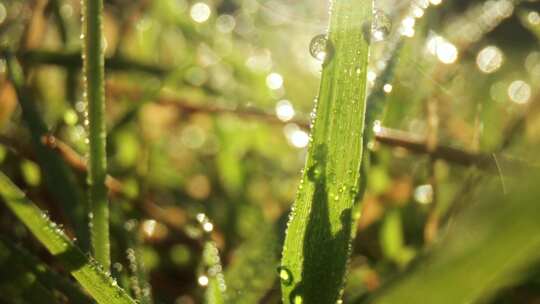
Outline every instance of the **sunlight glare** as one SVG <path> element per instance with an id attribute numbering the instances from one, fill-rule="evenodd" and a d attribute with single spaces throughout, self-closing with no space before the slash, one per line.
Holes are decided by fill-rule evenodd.
<path id="1" fill-rule="evenodd" d="M 284 122 L 290 121 L 294 116 L 295 115 L 295 111 L 293 106 L 290 101 L 286 100 L 282 100 L 278 102 L 277 103 L 275 109 L 278 119 Z"/>
<path id="2" fill-rule="evenodd" d="M 197 2 L 192 6 L 190 11 L 190 15 L 193 20 L 198 23 L 202 23 L 206 22 L 209 18 L 211 14 L 211 8 L 205 3 L 201 2 Z"/>

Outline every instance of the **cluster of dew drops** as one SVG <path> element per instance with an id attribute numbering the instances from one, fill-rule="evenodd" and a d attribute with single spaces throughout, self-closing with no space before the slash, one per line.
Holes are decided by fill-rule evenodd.
<path id="1" fill-rule="evenodd" d="M 62 225 L 59 225 L 52 221 L 47 212 L 41 213 L 41 218 L 46 222 L 45 229 L 52 232 L 52 235 L 59 241 L 55 244 L 62 247 L 58 250 L 66 250 L 73 246 L 73 242 L 77 239 L 70 239 L 65 233 Z M 100 279 L 105 283 L 115 288 L 116 292 L 115 297 L 122 297 L 124 293 L 118 286 L 117 281 L 111 276 L 110 272 L 104 270 L 101 264 L 96 261 L 88 252 L 85 256 L 88 262 L 88 267 L 96 271 Z"/>
<path id="2" fill-rule="evenodd" d="M 286 286 L 290 286 L 293 282 L 293 278 L 292 274 L 290 270 L 283 266 L 279 266 L 277 269 L 279 278 L 282 284 Z M 293 304 L 301 304 L 303 303 L 303 299 L 301 295 L 295 295 L 293 299 Z M 340 299 L 336 301 L 336 304 L 343 304 L 343 301 Z"/>
<path id="3" fill-rule="evenodd" d="M 214 278 L 217 280 L 218 286 L 217 286 L 221 292 L 225 292 L 227 288 L 226 285 L 222 267 L 217 247 L 213 241 L 207 240 L 206 242 L 204 251 L 206 252 L 209 264 L 206 268 L 204 273 L 198 276 L 197 281 L 200 286 L 204 287 L 208 286 L 210 278 Z M 214 226 L 208 217 L 204 213 L 200 213 L 196 215 L 196 220 L 200 225 L 205 234 L 205 239 L 214 230 Z"/>
<path id="4" fill-rule="evenodd" d="M 148 282 L 144 281 L 140 281 L 138 276 L 136 274 L 140 271 L 139 267 L 144 268 L 145 267 L 142 259 L 140 259 L 139 255 L 134 248 L 127 248 L 125 252 L 126 257 L 128 262 L 128 269 L 132 275 L 129 276 L 129 280 L 131 289 L 138 299 L 142 297 L 147 298 L 151 296 L 151 291 Z M 125 223 L 124 227 L 127 232 L 132 233 L 135 228 L 139 226 L 138 221 L 134 219 L 130 219 Z M 119 272 L 123 270 L 123 267 L 121 263 L 116 263 L 112 266 Z"/>
<path id="5" fill-rule="evenodd" d="M 380 10 L 376 9 L 373 12 L 371 26 L 371 30 L 363 31 L 363 38 L 368 42 L 377 42 L 385 40 L 390 33 L 391 27 L 391 21 L 387 14 Z M 309 52 L 312 57 L 321 62 L 330 60 L 332 46 L 330 45 L 326 34 L 318 34 L 312 38 L 309 47 Z"/>

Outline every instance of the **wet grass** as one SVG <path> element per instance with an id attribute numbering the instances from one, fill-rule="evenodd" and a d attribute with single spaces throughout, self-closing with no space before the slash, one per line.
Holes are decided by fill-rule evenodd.
<path id="1" fill-rule="evenodd" d="M 368 40 L 365 36 L 363 29 L 371 27 L 372 5 L 370 1 L 335 1 L 332 8 L 319 95 L 314 109 L 310 142 L 307 159 L 295 202 L 292 208 L 283 249 L 283 254 L 280 270 L 283 303 L 333 303 L 339 300 L 349 258 L 353 227 L 356 219 L 353 213 L 360 193 L 360 171 L 363 152 L 363 137 L 366 101 L 367 81 L 366 77 L 369 54 Z"/>
<path id="2" fill-rule="evenodd" d="M 83 7 L 83 32 L 82 36 L 83 44 L 83 50 L 82 54 L 83 62 L 84 96 L 87 109 L 87 119 L 89 151 L 89 163 L 87 179 L 88 187 L 88 200 L 90 208 L 90 226 L 91 242 L 95 258 L 108 270 L 110 265 L 109 213 L 107 190 L 105 183 L 107 172 L 106 141 L 104 80 L 103 9 L 103 0 L 87 1 L 82 1 Z"/>
<path id="3" fill-rule="evenodd" d="M 103 267 L 100 263 L 90 258 L 67 237 L 60 226 L 50 220 L 47 215 L 25 196 L 25 194 L 19 189 L 2 173 L 0 173 L 0 193 L 8 207 L 26 226 L 32 233 L 62 265 L 65 269 L 71 273 L 74 277 L 98 303 L 124 304 L 131 303 L 135 303 L 123 289 L 119 287 L 117 283 Z"/>
<path id="4" fill-rule="evenodd" d="M 200 103 L 197 96 L 207 94 L 213 98 L 223 92 L 207 83 L 196 84 L 207 70 L 181 61 L 177 69 L 127 60 L 118 51 L 105 61 L 103 35 L 103 1 L 82 1 L 82 54 L 67 48 L 70 39 L 62 1 L 50 2 L 64 48 L 61 52 L 20 48 L 16 56 L 2 48 L 8 76 L 21 109 L 21 120 L 32 144 L 27 154 L 13 146 L 0 174 L 0 197 L 19 222 L 8 229 L 11 237 L 0 236 L 0 300 L 27 303 L 161 303 L 165 302 L 229 304 L 276 303 L 294 304 L 375 303 L 484 303 L 528 276 L 531 290 L 538 287 L 539 214 L 538 167 L 521 160 L 514 162 L 498 153 L 515 146 L 517 132 L 533 137 L 534 117 L 525 113 L 502 139 L 496 119 L 482 121 L 483 104 L 462 117 L 452 112 L 464 109 L 466 75 L 454 75 L 457 70 L 471 72 L 467 64 L 446 63 L 443 67 L 423 46 L 430 36 L 428 2 L 392 9 L 398 23 L 391 37 L 378 45 L 372 38 L 390 31 L 386 16 L 369 0 L 332 1 L 327 34 L 316 33 L 308 50 L 323 68 L 311 118 L 308 150 L 295 150 L 294 161 L 290 150 L 273 150 L 276 136 L 265 128 L 244 124 L 243 118 L 262 120 L 285 131 L 290 127 L 301 136 L 309 123 L 300 115 L 283 120 L 263 110 Z M 51 125 L 47 110 L 40 109 L 39 94 L 32 95 L 33 64 L 57 64 L 65 68 L 66 95 L 76 110 L 78 68 L 83 68 L 84 123 L 88 138 L 83 148 L 70 148 L 69 130 L 77 129 L 77 122 L 67 127 L 66 115 Z M 287 77 L 274 70 L 251 76 L 243 54 L 226 63 L 231 77 L 252 78 L 238 87 L 258 98 L 287 99 L 294 86 L 271 88 L 267 77 L 272 74 L 282 83 Z M 187 53 L 185 61 L 213 58 L 213 37 L 204 25 L 187 19 L 174 24 L 187 34 L 176 42 L 205 54 Z M 104 84 L 106 68 L 128 79 L 133 71 L 138 86 L 146 76 L 151 80 L 111 103 L 113 123 L 107 141 Z M 494 28 L 512 15 L 512 3 L 502 0 L 476 4 L 465 15 L 471 23 L 491 23 Z M 400 130 L 415 108 L 422 109 L 426 100 L 427 131 L 417 128 L 421 134 Z M 442 45 L 464 58 L 474 51 L 471 41 L 448 35 L 453 42 Z M 474 136 L 456 127 L 438 130 L 450 113 L 457 118 L 450 123 L 466 127 L 465 120 L 477 114 Z M 163 25 L 147 15 L 136 27 L 140 38 Z M 289 214 L 290 188 L 305 156 L 305 162 L 293 206 Z M 501 136 L 500 149 L 491 150 L 481 146 L 479 134 L 486 128 L 483 140 L 494 142 Z M 33 182 L 28 182 L 22 166 L 37 161 Z M 474 99 L 491 98 L 495 91 L 479 86 Z M 478 141 L 474 150 L 454 147 L 452 141 L 469 143 L 471 137 Z M 537 33 L 530 16 L 522 11 L 519 16 Z M 534 106 L 499 112 L 534 112 Z M 155 44 L 143 42 L 139 47 L 154 53 Z M 42 253 L 34 246 L 32 236 L 48 250 Z M 233 17 L 220 15 L 221 29 Z M 469 179 L 453 168 L 465 165 Z M 46 207 L 66 228 L 50 220 Z M 223 98 L 246 96 L 230 90 Z M 449 137 L 449 142 L 437 142 L 439 133 Z M 484 15 L 487 7 L 503 13 Z M 205 14 L 206 3 L 193 5 Z M 123 98 L 140 103 L 123 105 Z M 182 119 L 181 129 L 170 127 Z M 289 142 L 293 147 L 304 148 L 301 143 Z M 114 81 L 107 93 L 115 94 Z M 533 63 L 538 54 L 533 53 L 528 60 Z M 376 144 L 387 144 L 391 149 L 385 150 Z M 484 111 L 490 115 L 498 111 L 494 108 Z M 88 152 L 87 161 L 77 153 Z M 356 225 L 359 218 L 371 222 Z M 38 185 L 42 173 L 45 187 Z M 177 101 L 168 95 L 183 95 Z M 309 100 L 317 92 L 308 90 Z M 428 177 L 419 169 L 425 165 Z M 369 62 L 374 53 L 377 63 Z M 184 104 L 182 98 L 195 99 Z M 414 32 L 399 32 L 406 27 Z M 27 249 L 15 244 L 22 241 Z"/>

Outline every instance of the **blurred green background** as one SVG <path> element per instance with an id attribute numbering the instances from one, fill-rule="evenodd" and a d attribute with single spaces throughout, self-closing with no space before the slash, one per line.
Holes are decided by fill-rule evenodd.
<path id="1" fill-rule="evenodd" d="M 309 140 L 308 122 L 318 86 L 322 63 L 309 53 L 310 39 L 327 31 L 328 1 L 258 0 L 211 0 L 198 2 L 182 0 L 105 0 L 106 76 L 108 167 L 111 178 L 111 225 L 113 273 L 128 290 L 133 273 L 126 250 L 135 249 L 141 257 L 156 303 L 202 303 L 207 282 L 202 252 L 206 240 L 211 239 L 219 249 L 230 303 L 279 303 L 278 266 L 287 213 L 295 195 Z M 405 271 L 444 236 L 453 219 L 474 202 L 488 200 L 483 187 L 489 184 L 496 199 L 522 199 L 522 193 L 511 190 L 516 174 L 526 168 L 523 180 L 533 180 L 540 136 L 540 48 L 540 6 L 538 1 L 376 0 L 384 39 L 372 39 L 369 77 L 372 99 L 367 112 L 383 109 L 368 128 L 377 134 L 368 144 L 370 155 L 367 192 L 364 198 L 344 298 L 346 304 L 369 298 L 398 274 Z M 25 70 L 28 94 L 51 135 L 71 149 L 56 148 L 64 158 L 86 155 L 87 146 L 80 66 L 80 2 L 68 0 L 0 0 L 0 47 L 15 53 Z M 0 166 L 72 236 L 87 222 L 83 205 L 63 203 L 45 182 L 52 173 L 39 161 L 15 93 L 6 75 L 6 61 L 0 58 Z M 531 254 L 527 254 L 528 271 L 510 280 L 513 287 L 484 298 L 487 303 L 540 303 L 540 273 Z M 24 246 L 62 273 L 23 226 L 1 205 L 0 234 Z M 0 300 L 6 303 L 24 297 L 22 288 L 15 288 L 8 272 L 1 271 Z M 82 197 L 85 175 L 76 169 L 71 169 L 77 188 L 74 195 Z M 512 231 L 534 237 L 539 227 L 532 224 Z M 533 203 L 540 194 L 531 182 L 528 191 Z M 496 234 L 497 216 L 483 228 Z M 88 248 L 86 237 L 77 235 L 80 246 Z M 491 208 L 486 208 L 477 218 L 489 217 Z M 526 211 L 511 213 L 518 222 Z M 528 214 L 539 215 L 538 209 L 529 206 Z M 0 247 L 0 257 L 8 252 Z M 497 252 L 514 249 L 507 246 Z"/>

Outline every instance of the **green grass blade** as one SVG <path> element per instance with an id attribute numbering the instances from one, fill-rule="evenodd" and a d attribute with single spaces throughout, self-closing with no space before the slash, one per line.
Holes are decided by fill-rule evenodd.
<path id="1" fill-rule="evenodd" d="M 349 255 L 353 221 L 352 212 L 359 189 L 360 170 L 362 154 L 366 88 L 366 74 L 369 51 L 368 44 L 363 34 L 363 29 L 370 28 L 369 20 L 372 14 L 372 1 L 348 0 L 333 1 L 330 18 L 328 55 L 323 70 L 318 102 L 315 108 L 316 114 L 312 132 L 312 138 L 302 179 L 290 218 L 283 250 L 282 266 L 280 274 L 284 303 L 334 303 L 339 299 L 346 272 L 346 266 Z"/>
<path id="2" fill-rule="evenodd" d="M 72 221 L 78 239 L 78 243 L 86 250 L 89 246 L 89 238 L 86 220 L 86 210 L 82 194 L 71 171 L 59 155 L 44 145 L 41 138 L 48 133 L 47 126 L 38 112 L 35 104 L 32 100 L 29 90 L 24 84 L 24 76 L 21 67 L 15 59 L 12 54 L 6 51 L 5 56 L 10 78 L 16 90 L 18 100 L 22 110 L 22 117 L 30 131 L 33 146 L 35 150 L 38 161 L 43 172 L 48 172 L 44 175 L 47 188 L 60 203 Z"/>
<path id="3" fill-rule="evenodd" d="M 366 145 L 373 139 L 374 135 L 373 127 L 376 120 L 382 118 L 384 110 L 387 105 L 386 93 L 384 91 L 384 85 L 390 83 L 394 75 L 395 68 L 400 56 L 400 52 L 402 48 L 402 41 L 394 42 L 395 46 L 389 52 L 388 60 L 383 59 L 386 65 L 386 67 L 377 78 L 373 87 L 366 101 L 366 116 L 365 121 L 366 129 L 364 133 L 364 144 Z"/>
<path id="4" fill-rule="evenodd" d="M 414 264 L 414 266 L 383 288 L 369 303 L 437 303 L 441 304 L 466 303 L 483 303 L 498 290 L 517 282 L 527 275 L 527 270 L 533 270 L 539 259 L 538 253 L 540 249 L 540 228 L 538 200 L 540 196 L 537 185 L 539 174 L 534 174 L 511 182 L 506 195 L 500 195 L 500 185 L 496 184 L 499 189 L 489 189 L 484 192 L 480 202 L 472 205 L 456 218 L 445 237 L 428 253 Z"/>
<path id="5" fill-rule="evenodd" d="M 119 304 L 136 303 L 116 283 L 103 269 L 99 263 L 88 257 L 77 247 L 73 243 L 57 225 L 53 222 L 33 203 L 28 199 L 20 189 L 13 184 L 9 178 L 0 172 L 0 193 L 8 207 L 28 228 L 32 233 L 49 251 L 53 256 L 61 262 L 64 268 L 70 272 L 75 278 L 88 292 L 98 303 Z"/>
<path id="6" fill-rule="evenodd" d="M 107 172 L 106 147 L 105 107 L 104 84 L 104 62 L 102 22 L 103 0 L 83 0 L 83 62 L 85 94 L 87 106 L 87 117 L 89 124 L 89 171 L 87 179 L 89 188 L 89 199 L 91 211 L 91 238 L 94 255 L 107 271 L 110 267 L 109 220 L 109 213 L 105 181 Z"/>
<path id="7" fill-rule="evenodd" d="M 239 246 L 235 250 L 230 263 L 227 267 L 225 274 L 227 285 L 227 299 L 229 303 L 244 304 L 259 303 L 272 287 L 276 281 L 276 270 L 278 263 L 279 252 L 278 229 L 264 219 L 262 214 L 256 210 L 249 221 L 252 231 L 250 231 L 246 240 Z M 240 217 L 245 221 L 250 216 L 248 212 L 244 212 Z"/>

